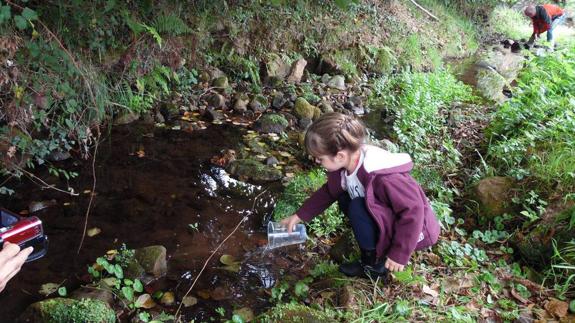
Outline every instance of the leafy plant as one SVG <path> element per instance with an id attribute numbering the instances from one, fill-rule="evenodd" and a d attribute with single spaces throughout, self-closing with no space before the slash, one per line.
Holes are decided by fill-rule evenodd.
<path id="1" fill-rule="evenodd" d="M 272 216 L 274 220 L 280 220 L 295 213 L 298 209 L 309 196 L 323 185 L 326 181 L 326 176 L 324 171 L 320 169 L 316 169 L 309 172 L 296 175 L 289 183 L 282 194 L 275 207 Z M 315 218 L 309 223 L 310 232 L 319 237 L 331 236 L 344 230 L 344 219 L 334 202 L 322 215 Z"/>

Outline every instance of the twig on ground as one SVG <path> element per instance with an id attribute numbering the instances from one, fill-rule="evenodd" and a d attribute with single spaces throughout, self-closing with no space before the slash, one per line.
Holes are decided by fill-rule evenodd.
<path id="1" fill-rule="evenodd" d="M 410 0 L 414 5 L 423 11 L 432 18 L 437 21 L 439 21 L 439 19 L 431 13 L 416 2 L 414 0 Z"/>

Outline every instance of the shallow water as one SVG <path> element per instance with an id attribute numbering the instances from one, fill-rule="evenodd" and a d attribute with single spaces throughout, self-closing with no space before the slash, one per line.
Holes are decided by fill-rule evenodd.
<path id="1" fill-rule="evenodd" d="M 132 124 L 128 126 L 114 128 L 109 139 L 100 144 L 96 166 L 97 184 L 93 207 L 90 213 L 88 228 L 97 227 L 103 230 L 98 236 L 86 238 L 80 254 L 75 254 L 80 242 L 89 195 L 92 184 L 91 161 L 82 162 L 64 161 L 56 166 L 82 174 L 69 183 L 81 196 L 73 197 L 23 181 L 15 188 L 18 194 L 3 201 L 3 206 L 16 212 L 27 209 L 31 201 L 56 200 L 56 205 L 35 213 L 43 220 L 46 233 L 51 240 L 48 255 L 42 259 L 25 265 L 19 275 L 10 282 L 0 297 L 2 315 L 0 321 L 12 322 L 29 304 L 44 298 L 37 292 L 44 283 L 62 283 L 71 290 L 79 286 L 86 277 L 86 267 L 110 249 L 119 249 L 124 242 L 130 249 L 159 244 L 164 245 L 168 251 L 168 275 L 150 285 L 150 290 L 175 291 L 177 301 L 185 294 L 209 255 L 245 215 L 247 219 L 210 262 L 191 294 L 199 299 L 198 304 L 184 310 L 185 319 L 205 320 L 217 315 L 214 308 L 222 307 L 231 314 L 232 308 L 249 307 L 257 313 L 269 306 L 269 288 L 275 283 L 279 271 L 298 272 L 301 246 L 294 246 L 270 252 L 262 250 L 266 242 L 265 225 L 268 221 L 277 195 L 281 188 L 280 184 L 254 185 L 233 180 L 223 169 L 209 165 L 209 159 L 223 149 L 234 148 L 243 132 L 241 128 L 226 126 L 212 126 L 204 130 L 191 133 L 157 128 L 149 125 Z M 239 273 L 223 270 L 218 260 L 222 254 L 232 255 L 242 262 Z M 67 182 L 46 176 L 49 182 L 65 188 Z M 161 309 L 174 312 L 177 305 Z M 197 224 L 198 231 L 189 228 L 188 224 Z M 212 295 L 204 299 L 198 295 Z"/>

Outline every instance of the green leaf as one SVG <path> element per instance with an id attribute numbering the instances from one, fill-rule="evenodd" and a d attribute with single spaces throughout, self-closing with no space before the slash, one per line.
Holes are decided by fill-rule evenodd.
<path id="1" fill-rule="evenodd" d="M 0 25 L 11 18 L 11 7 L 7 5 L 5 6 L 1 6 L 0 9 Z"/>
<path id="2" fill-rule="evenodd" d="M 124 277 L 123 270 L 119 264 L 116 264 L 114 267 L 114 273 L 117 278 L 122 279 Z"/>
<path id="3" fill-rule="evenodd" d="M 63 286 L 63 287 L 58 288 L 58 294 L 62 297 L 66 297 L 67 295 L 67 291 L 66 287 Z"/>
<path id="4" fill-rule="evenodd" d="M 244 323 L 244 320 L 238 315 L 234 314 L 232 317 L 232 322 L 235 323 Z"/>
<path id="5" fill-rule="evenodd" d="M 39 19 L 37 13 L 33 10 L 27 7 L 22 11 L 22 16 L 26 19 L 30 21 Z"/>
<path id="6" fill-rule="evenodd" d="M 122 293 L 125 298 L 129 301 L 133 301 L 134 297 L 134 290 L 130 287 L 125 287 L 127 286 L 121 288 L 122 292 Z"/>
<path id="7" fill-rule="evenodd" d="M 133 287 L 135 291 L 140 293 L 143 292 L 143 286 L 142 282 L 138 279 L 135 279 L 133 285 Z"/>
<path id="8" fill-rule="evenodd" d="M 146 312 L 143 312 L 138 315 L 140 316 L 138 316 L 141 321 L 145 322 L 149 322 L 150 318 L 151 318 L 150 314 Z"/>
<path id="9" fill-rule="evenodd" d="M 27 29 L 30 25 L 28 21 L 23 17 L 20 15 L 16 15 L 18 16 L 14 16 L 14 21 L 16 25 L 16 26 L 19 30 L 23 30 Z"/>
<path id="10" fill-rule="evenodd" d="M 298 281 L 295 286 L 295 292 L 296 296 L 300 297 L 304 297 L 306 296 L 308 291 L 309 291 L 309 288 L 307 284 L 301 281 Z"/>

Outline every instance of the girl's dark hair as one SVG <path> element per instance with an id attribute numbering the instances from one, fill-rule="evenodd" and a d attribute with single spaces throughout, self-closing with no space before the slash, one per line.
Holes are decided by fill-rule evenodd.
<path id="1" fill-rule="evenodd" d="M 343 150 L 356 151 L 360 148 L 364 141 L 366 134 L 365 126 L 358 120 L 350 116 L 334 112 L 324 114 L 309 127 L 305 135 L 305 147 L 309 154 L 316 157 L 323 155 L 335 156 L 339 151 Z"/>

